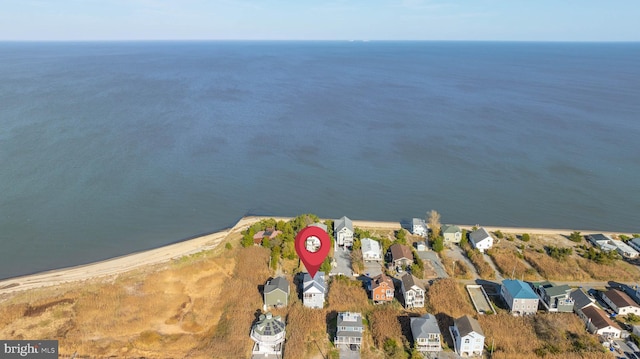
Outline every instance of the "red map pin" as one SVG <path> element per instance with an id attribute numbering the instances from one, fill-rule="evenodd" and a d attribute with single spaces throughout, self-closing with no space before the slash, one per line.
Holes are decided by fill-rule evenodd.
<path id="1" fill-rule="evenodd" d="M 331 245 L 331 241 L 327 233 L 322 228 L 314 226 L 307 226 L 298 233 L 295 239 L 295 248 L 297 253 L 311 277 L 313 278 L 330 251 Z"/>

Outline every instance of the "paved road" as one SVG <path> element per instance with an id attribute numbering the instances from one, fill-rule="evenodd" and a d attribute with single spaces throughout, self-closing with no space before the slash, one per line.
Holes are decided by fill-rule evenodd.
<path id="1" fill-rule="evenodd" d="M 448 276 L 436 252 L 430 251 L 418 251 L 418 256 L 424 261 L 429 261 L 434 269 L 436 273 L 439 278 L 447 278 Z"/>

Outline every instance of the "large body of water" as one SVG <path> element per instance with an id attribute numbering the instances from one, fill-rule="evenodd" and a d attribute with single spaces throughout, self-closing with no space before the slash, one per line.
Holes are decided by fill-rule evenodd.
<path id="1" fill-rule="evenodd" d="M 640 44 L 385 42 L 107 42 L 103 43 L 0 43 L 0 278 L 94 261 L 158 246 L 229 226 L 244 214 L 293 215 L 310 212 L 326 217 L 400 221 L 438 209 L 444 222 L 495 225 L 598 229 L 635 232 L 640 230 Z"/>

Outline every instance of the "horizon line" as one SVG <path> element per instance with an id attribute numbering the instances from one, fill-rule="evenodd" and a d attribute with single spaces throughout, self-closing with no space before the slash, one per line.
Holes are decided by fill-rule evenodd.
<path id="1" fill-rule="evenodd" d="M 358 43 L 377 42 L 452 42 L 503 43 L 640 43 L 640 40 L 471 40 L 451 39 L 447 40 L 441 39 L 0 39 L 0 43 L 76 43 L 123 42 L 354 42 Z"/>

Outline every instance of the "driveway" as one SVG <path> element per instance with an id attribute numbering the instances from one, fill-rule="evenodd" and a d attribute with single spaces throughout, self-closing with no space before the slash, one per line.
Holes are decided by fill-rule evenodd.
<path id="1" fill-rule="evenodd" d="M 336 275 L 341 274 L 347 276 L 352 276 L 353 272 L 351 267 L 350 250 L 337 247 L 334 252 L 334 259 L 336 266 L 331 269 L 330 275 Z"/>
<path id="2" fill-rule="evenodd" d="M 493 269 L 496 275 L 496 276 L 495 280 L 501 282 L 502 282 L 504 278 L 502 276 L 500 272 L 495 265 L 495 264 L 490 256 L 485 253 L 483 253 L 483 256 L 485 260 Z"/>
<path id="3" fill-rule="evenodd" d="M 418 251 L 418 256 L 424 261 L 429 261 L 436 272 L 437 276 L 440 278 L 447 278 L 448 276 L 436 252 L 430 251 Z"/>
<path id="4" fill-rule="evenodd" d="M 380 263 L 378 262 L 365 262 L 364 265 L 364 274 L 366 274 L 371 278 L 372 278 L 381 274 L 382 272 L 382 267 Z"/>
<path id="5" fill-rule="evenodd" d="M 461 262 L 466 264 L 469 269 L 473 280 L 478 279 L 479 277 L 475 267 L 471 261 L 465 256 L 462 250 L 459 246 L 453 245 L 450 250 L 445 250 L 444 253 L 446 255 L 450 258 L 455 261 Z"/>
<path id="6" fill-rule="evenodd" d="M 339 354 L 340 359 L 360 359 L 360 351 L 358 350 L 352 350 L 346 345 L 340 345 L 338 346 L 339 350 Z"/>

